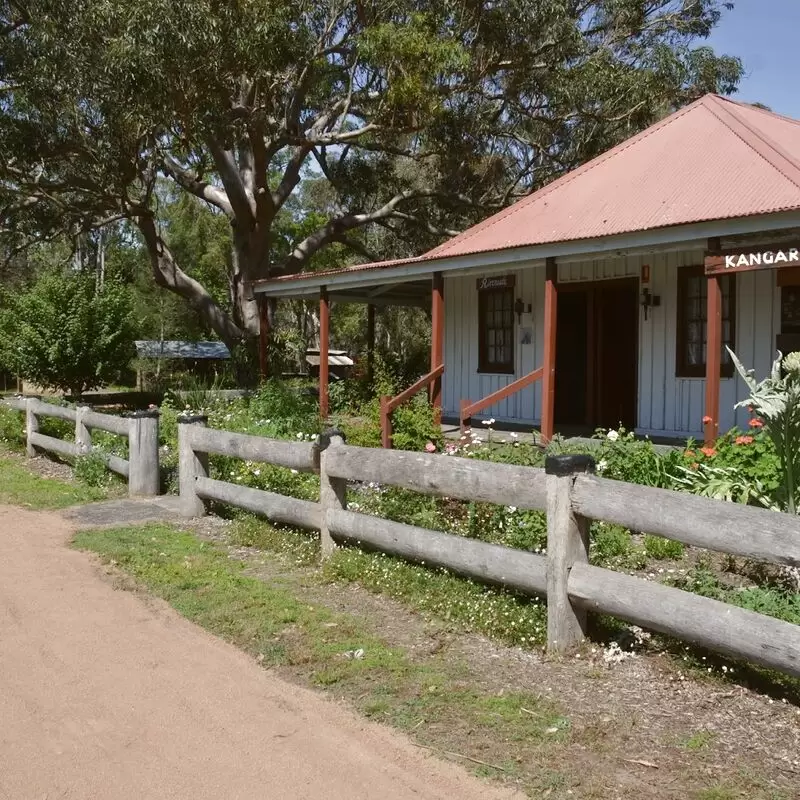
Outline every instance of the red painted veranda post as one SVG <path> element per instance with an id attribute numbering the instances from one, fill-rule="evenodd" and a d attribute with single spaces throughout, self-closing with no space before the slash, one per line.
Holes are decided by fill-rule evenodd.
<path id="1" fill-rule="evenodd" d="M 719 436 L 721 358 L 722 352 L 722 292 L 721 277 L 716 273 L 707 276 L 707 315 L 706 374 L 705 397 L 704 435 L 705 445 L 712 445 Z M 709 253 L 717 253 L 720 249 L 720 241 L 711 239 L 709 243 Z"/>
<path id="2" fill-rule="evenodd" d="M 319 317 L 320 327 L 319 368 L 319 406 L 320 416 L 323 420 L 328 418 L 329 410 L 329 351 L 330 319 L 330 306 L 328 294 L 326 287 L 320 287 L 320 306 Z"/>
<path id="3" fill-rule="evenodd" d="M 542 443 L 547 443 L 552 439 L 554 432 L 556 350 L 557 304 L 557 265 L 554 258 L 548 258 L 546 263 L 544 307 L 544 340 L 542 390 L 541 435 Z"/>
<path id="4" fill-rule="evenodd" d="M 432 283 L 432 295 L 431 318 L 432 322 L 431 345 L 431 372 L 444 363 L 444 283 L 442 274 L 438 272 L 433 274 Z M 431 382 L 430 391 L 430 401 L 433 408 L 437 424 L 441 422 L 442 394 L 442 380 L 441 375 Z"/>

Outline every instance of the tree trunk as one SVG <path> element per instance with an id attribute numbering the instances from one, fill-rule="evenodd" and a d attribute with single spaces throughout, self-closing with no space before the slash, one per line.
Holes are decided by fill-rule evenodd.
<path id="1" fill-rule="evenodd" d="M 210 328 L 215 331 L 230 348 L 235 348 L 245 337 L 258 335 L 258 314 L 255 300 L 251 303 L 255 309 L 255 332 L 248 328 L 244 330 L 236 324 L 229 314 L 219 305 L 202 285 L 181 270 L 175 262 L 169 249 L 157 230 L 153 218 L 149 216 L 136 217 L 136 223 L 144 238 L 150 258 L 154 279 L 158 285 L 186 299 Z M 242 318 L 249 319 L 249 313 Z"/>

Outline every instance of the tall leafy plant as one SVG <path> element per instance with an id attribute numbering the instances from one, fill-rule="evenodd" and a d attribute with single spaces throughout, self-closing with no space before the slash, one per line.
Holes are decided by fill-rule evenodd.
<path id="1" fill-rule="evenodd" d="M 784 358 L 780 352 L 773 364 L 769 376 L 760 382 L 755 379 L 753 370 L 747 370 L 733 352 L 729 350 L 737 370 L 749 389 L 750 397 L 738 403 L 736 407 L 748 407 L 754 415 L 751 426 L 762 427 L 772 442 L 779 461 L 783 482 L 775 498 L 778 508 L 796 515 L 800 499 L 800 353 L 791 353 Z"/>

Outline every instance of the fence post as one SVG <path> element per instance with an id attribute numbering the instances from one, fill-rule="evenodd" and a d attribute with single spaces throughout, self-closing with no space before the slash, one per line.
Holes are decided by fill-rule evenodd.
<path id="1" fill-rule="evenodd" d="M 568 592 L 568 582 L 570 570 L 575 563 L 588 563 L 588 539 L 590 520 L 575 514 L 571 500 L 571 493 L 575 475 L 581 473 L 594 473 L 595 461 L 590 455 L 561 455 L 546 458 L 545 467 L 547 486 L 547 646 L 548 652 L 563 653 L 583 640 L 586 632 L 586 610 L 571 603 Z"/>
<path id="2" fill-rule="evenodd" d="M 178 417 L 179 476 L 179 486 L 181 513 L 188 518 L 203 516 L 206 512 L 205 503 L 195 492 L 195 481 L 197 477 L 208 477 L 208 453 L 195 453 L 191 443 L 191 426 L 207 427 L 207 415 L 187 415 Z"/>
<path id="3" fill-rule="evenodd" d="M 159 421 L 160 413 L 157 408 L 134 412 L 130 415 L 129 446 L 129 496 L 156 496 L 160 493 L 159 444 Z"/>
<path id="4" fill-rule="evenodd" d="M 326 467 L 326 459 L 329 448 L 339 446 L 344 443 L 344 434 L 337 429 L 331 429 L 324 432 L 319 436 L 318 443 L 320 467 L 320 542 L 322 559 L 329 557 L 336 548 L 327 525 L 327 511 L 333 509 L 346 509 L 347 505 L 346 496 L 346 479 L 329 476 Z"/>
<path id="5" fill-rule="evenodd" d="M 33 409 L 37 400 L 29 397 L 25 402 L 26 420 L 26 450 L 28 458 L 34 458 L 37 454 L 35 447 L 31 442 L 32 434 L 37 433 L 39 429 L 39 424 L 38 419 Z"/>
<path id="6" fill-rule="evenodd" d="M 85 405 L 78 405 L 76 409 L 75 434 L 75 442 L 78 449 L 78 455 L 81 456 L 89 454 L 92 448 L 90 429 L 85 425 L 83 420 L 86 413 L 90 411 L 90 407 Z"/>

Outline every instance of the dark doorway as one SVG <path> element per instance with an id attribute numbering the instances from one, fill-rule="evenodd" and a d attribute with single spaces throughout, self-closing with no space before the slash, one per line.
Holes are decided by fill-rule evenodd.
<path id="1" fill-rule="evenodd" d="M 631 430 L 636 425 L 638 350 L 638 279 L 558 286 L 555 419 L 557 425 L 572 426 L 616 428 L 620 424 Z"/>
<path id="2" fill-rule="evenodd" d="M 587 424 L 588 351 L 589 340 L 588 331 L 588 316 L 589 293 L 585 291 L 558 293 L 556 344 L 555 424 L 580 426 Z"/>

